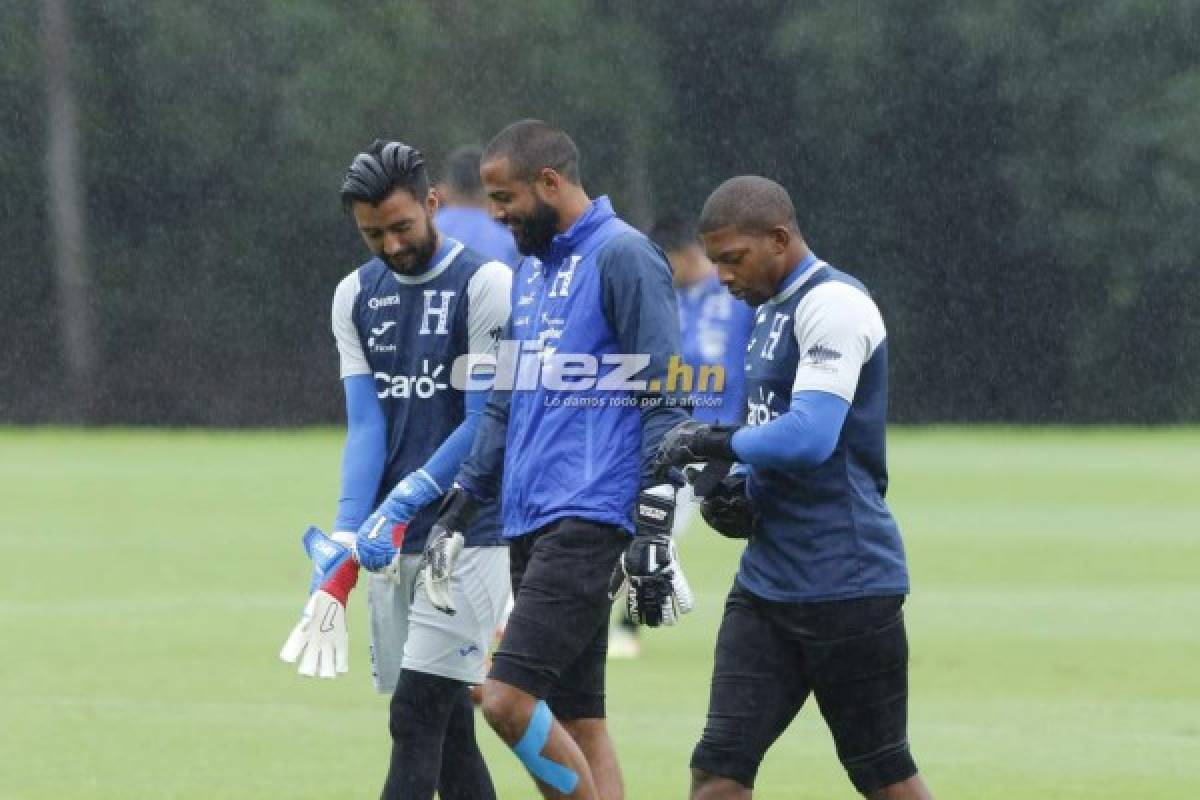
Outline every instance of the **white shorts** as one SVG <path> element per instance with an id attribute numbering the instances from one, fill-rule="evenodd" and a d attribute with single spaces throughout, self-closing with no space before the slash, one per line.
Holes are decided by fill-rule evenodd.
<path id="1" fill-rule="evenodd" d="M 371 649 L 372 673 L 376 691 L 387 694 L 393 693 L 402 668 L 436 675 L 474 684 L 483 682 L 485 660 L 494 632 L 502 619 L 510 592 L 510 581 L 507 546 L 466 548 L 461 552 L 451 579 L 451 595 L 457 614 L 449 615 L 434 608 L 420 583 L 421 554 L 402 555 L 396 582 L 382 575 L 369 574 L 368 597 L 372 640 Z"/>

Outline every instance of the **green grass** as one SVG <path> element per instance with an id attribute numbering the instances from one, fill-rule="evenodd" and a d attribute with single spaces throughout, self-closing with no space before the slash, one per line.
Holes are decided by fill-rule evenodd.
<path id="1" fill-rule="evenodd" d="M 340 439 L 335 432 L 268 433 L 0 431 L 0 540 L 7 568 L 0 587 L 0 798 L 334 798 L 375 796 L 387 755 L 386 703 L 369 689 L 366 625 L 361 596 L 351 606 L 351 674 L 335 682 L 301 680 L 275 657 L 303 602 L 308 572 L 297 538 L 306 524 L 327 522 L 335 501 Z M 891 438 L 892 503 L 905 534 L 915 589 L 907 611 L 912 650 L 910 728 L 915 756 L 941 798 L 1163 798 L 1195 795 L 1200 781 L 1200 431 L 1053 431 L 932 429 L 896 431 Z M 631 799 L 685 797 L 689 754 L 703 723 L 713 638 L 739 548 L 714 535 L 694 530 L 680 546 L 700 607 L 679 629 L 649 632 L 641 661 L 610 664 L 610 716 Z M 816 709 L 808 708 L 768 755 L 756 798 L 852 798 Z M 502 798 L 531 798 L 528 780 L 490 731 L 479 729 Z"/>

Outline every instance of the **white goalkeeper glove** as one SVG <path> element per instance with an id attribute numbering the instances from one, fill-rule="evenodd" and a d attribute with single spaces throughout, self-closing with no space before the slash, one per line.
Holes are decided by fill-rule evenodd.
<path id="1" fill-rule="evenodd" d="M 309 598 L 305 605 L 300 620 L 290 633 L 280 652 L 280 658 L 287 663 L 298 663 L 298 674 L 309 677 L 333 678 L 348 671 L 348 631 L 346 617 L 346 603 L 349 593 L 357 581 L 358 565 L 351 554 L 356 534 L 349 532 L 336 532 L 331 539 L 315 528 L 309 528 L 304 537 L 304 545 L 313 561 L 313 575 Z"/>
<path id="2" fill-rule="evenodd" d="M 468 492 L 456 485 L 446 496 L 439 510 L 438 518 L 431 528 L 424 553 L 421 575 L 425 591 L 432 605 L 440 611 L 453 616 L 456 612 L 451 594 L 451 580 L 456 563 L 465 543 L 464 533 L 476 511 L 477 503 Z"/>

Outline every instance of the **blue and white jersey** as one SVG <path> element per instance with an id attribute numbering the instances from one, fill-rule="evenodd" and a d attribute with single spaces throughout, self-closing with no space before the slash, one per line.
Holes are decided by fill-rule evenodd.
<path id="1" fill-rule="evenodd" d="M 743 358 L 754 320 L 753 311 L 743 302 L 732 296 L 714 275 L 694 285 L 675 289 L 678 302 L 683 361 L 693 367 L 694 390 L 688 394 L 693 418 L 709 424 L 737 424 L 746 416 L 743 370 Z M 723 391 L 700 391 L 698 365 L 721 365 L 725 371 Z"/>
<path id="2" fill-rule="evenodd" d="M 638 490 L 654 482 L 652 463 L 659 442 L 667 430 L 687 417 L 683 408 L 661 404 L 641 405 L 643 394 L 662 395 L 667 364 L 680 350 L 675 299 L 666 258 L 655 244 L 615 215 L 607 198 L 601 197 L 564 233 L 555 236 L 543 258 L 524 258 L 514 275 L 509 336 L 521 350 L 522 360 L 544 365 L 540 379 L 525 386 L 519 369 L 515 389 L 504 393 L 494 391 L 482 418 L 474 447 L 459 476 L 459 482 L 479 498 L 502 497 L 505 537 L 522 536 L 562 518 L 575 517 L 634 531 L 633 509 Z M 617 354 L 642 354 L 634 374 L 622 373 Z M 579 377 L 567 365 L 567 359 L 576 364 L 587 360 L 598 367 L 592 377 Z M 613 387 L 628 380 L 651 383 L 647 391 Z"/>
<path id="3" fill-rule="evenodd" d="M 468 353 L 493 355 L 507 320 L 512 271 L 499 261 L 489 260 L 455 240 L 444 236 L 430 269 L 417 276 L 398 275 L 375 257 L 344 278 L 336 290 L 333 307 L 333 327 L 339 351 L 341 376 L 372 375 L 386 423 L 387 453 L 383 476 L 374 492 L 376 507 L 405 475 L 421 467 L 465 418 L 465 393 L 451 386 L 450 377 L 455 359 Z M 483 509 L 466 535 L 468 546 L 501 544 L 498 514 L 494 505 Z M 422 509 L 409 524 L 401 550 L 406 553 L 421 552 L 437 512 L 437 502 Z"/>
<path id="4" fill-rule="evenodd" d="M 737 581 L 756 595 L 775 602 L 806 602 L 908 592 L 910 586 L 899 529 L 884 499 L 888 480 L 885 455 L 887 387 L 887 336 L 882 317 L 862 283 L 811 256 L 795 268 L 777 295 L 759 307 L 745 362 L 749 425 L 764 424 L 788 412 L 794 392 L 813 391 L 832 393 L 851 404 L 832 456 L 813 468 L 793 471 L 751 466 L 747 483 L 749 497 L 761 516 L 741 560 Z"/>
<path id="5" fill-rule="evenodd" d="M 511 233 L 508 229 L 491 218 L 484 209 L 471 206 L 442 206 L 435 215 L 435 226 L 442 233 L 462 242 L 467 246 L 490 259 L 501 261 L 511 267 L 515 267 L 521 258 Z"/>

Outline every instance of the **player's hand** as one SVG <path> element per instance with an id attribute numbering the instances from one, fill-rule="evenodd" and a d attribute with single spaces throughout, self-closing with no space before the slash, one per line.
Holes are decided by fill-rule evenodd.
<path id="1" fill-rule="evenodd" d="M 450 584 L 456 562 L 463 549 L 465 541 L 464 533 L 474 515 L 477 505 L 476 500 L 465 490 L 456 485 L 446 496 L 439 510 L 439 517 L 431 528 L 422 560 L 421 579 L 432 606 L 451 616 L 456 613 L 451 595 Z"/>
<path id="2" fill-rule="evenodd" d="M 337 532 L 331 539 L 315 527 L 310 527 L 302 539 L 313 564 L 310 596 L 304 607 L 300 621 L 292 630 L 280 652 L 280 658 L 287 663 L 298 663 L 298 674 L 310 677 L 334 678 L 338 672 L 348 672 L 348 635 L 345 608 L 349 593 L 356 583 L 358 567 L 349 548 L 354 544 L 354 535 L 348 532 Z"/>
<path id="3" fill-rule="evenodd" d="M 651 627 L 677 624 L 681 615 L 690 612 L 694 605 L 693 595 L 680 564 L 674 543 L 670 536 L 675 508 L 675 487 L 664 484 L 642 491 L 637 501 L 636 530 L 634 538 L 617 564 L 610 586 L 610 597 L 614 597 L 624 582 L 628 581 L 627 603 L 630 619 L 636 624 L 644 624 Z"/>
<path id="4" fill-rule="evenodd" d="M 700 506 L 701 515 L 708 525 L 719 533 L 729 538 L 746 539 L 751 536 L 757 521 L 757 514 L 748 497 L 746 490 L 746 473 L 735 472 L 727 476 L 719 482 L 714 490 L 701 499 Z"/>
<path id="5" fill-rule="evenodd" d="M 733 435 L 739 428 L 732 426 L 714 426 L 701 423 L 695 420 L 686 420 L 673 428 L 663 437 L 657 452 L 654 466 L 658 474 L 665 474 L 673 467 L 682 467 L 689 464 L 718 460 L 732 463 L 738 459 L 731 445 Z"/>
<path id="6" fill-rule="evenodd" d="M 359 529 L 355 548 L 360 564 L 370 571 L 383 573 L 390 576 L 394 575 L 407 525 L 420 509 L 441 495 L 441 490 L 425 470 L 421 469 L 409 474 L 392 490 L 376 511 L 369 516 Z"/>

